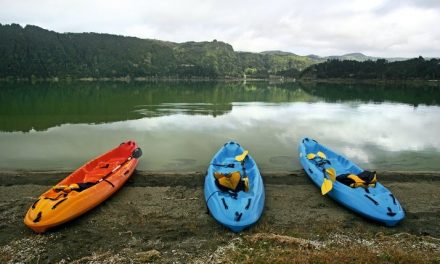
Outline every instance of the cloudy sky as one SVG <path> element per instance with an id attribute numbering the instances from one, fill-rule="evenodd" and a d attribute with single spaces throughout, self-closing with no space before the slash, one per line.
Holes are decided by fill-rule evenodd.
<path id="1" fill-rule="evenodd" d="M 440 0 L 305 0 L 273 0 L 269 1 L 251 0 L 123 0 L 0 0 L 0 24 L 17 23 L 23 25 L 32 24 L 59 32 L 100 32 L 181 42 L 190 41 L 221 40 L 232 44 L 235 50 L 257 52 L 267 50 L 280 50 L 293 52 L 302 55 L 315 54 L 323 56 L 359 52 L 372 56 L 397 57 L 412 57 L 421 55 L 427 57 L 440 57 Z"/>

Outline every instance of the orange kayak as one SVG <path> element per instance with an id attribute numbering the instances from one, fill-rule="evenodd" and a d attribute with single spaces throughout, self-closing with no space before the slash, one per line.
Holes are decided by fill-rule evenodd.
<path id="1" fill-rule="evenodd" d="M 42 233 L 49 229 L 69 221 L 85 213 L 101 203 L 122 187 L 134 171 L 138 163 L 138 159 L 142 154 L 141 150 L 134 141 L 128 141 L 87 163 L 75 171 L 52 188 L 41 195 L 32 205 L 28 211 L 24 219 L 24 223 L 35 232 Z"/>

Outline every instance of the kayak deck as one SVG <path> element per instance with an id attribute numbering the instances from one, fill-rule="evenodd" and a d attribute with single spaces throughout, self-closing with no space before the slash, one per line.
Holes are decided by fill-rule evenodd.
<path id="1" fill-rule="evenodd" d="M 134 141 L 129 141 L 122 144 L 116 148 L 89 162 L 78 169 L 60 182 L 54 187 L 42 194 L 32 205 L 29 209 L 24 219 L 25 224 L 36 232 L 41 233 L 51 228 L 71 220 L 88 211 L 96 206 L 105 200 L 123 186 L 123 185 L 133 173 L 138 163 L 138 159 L 131 156 L 136 151 L 140 151 Z M 73 184 L 82 187 L 77 189 L 69 189 Z"/>
<path id="2" fill-rule="evenodd" d="M 400 222 L 405 216 L 404 211 L 396 197 L 385 187 L 379 182 L 375 183 L 375 187 L 360 187 L 354 188 L 346 185 L 338 181 L 334 181 L 332 190 L 328 194 L 330 197 L 344 206 L 370 219 L 381 222 L 388 226 L 393 226 Z M 332 168 L 336 170 L 336 175 L 347 174 L 359 174 L 364 170 L 349 160 L 315 141 L 308 138 L 304 138 L 299 145 L 300 161 L 305 171 L 312 181 L 320 188 L 324 181 L 324 169 Z M 308 159 L 307 155 L 311 153 L 317 153 L 319 152 L 324 153 L 329 163 L 323 165 L 319 165 L 313 160 Z"/>
<path id="3" fill-rule="evenodd" d="M 225 144 L 214 156 L 209 166 L 205 180 L 204 190 L 205 200 L 209 211 L 216 221 L 225 226 L 234 232 L 239 232 L 257 222 L 261 216 L 264 207 L 265 195 L 263 181 L 258 168 L 255 162 L 250 155 L 247 156 L 243 165 L 239 162 L 235 160 L 236 156 L 241 154 L 245 151 L 239 144 L 231 141 Z M 233 193 L 221 191 L 215 182 L 214 172 L 227 173 L 231 173 L 235 171 L 239 171 L 242 177 L 248 177 L 249 181 L 249 191 L 241 191 Z"/>

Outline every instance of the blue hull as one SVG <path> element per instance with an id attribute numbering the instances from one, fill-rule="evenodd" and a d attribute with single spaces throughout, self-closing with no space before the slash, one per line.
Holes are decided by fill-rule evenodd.
<path id="1" fill-rule="evenodd" d="M 371 187 L 367 189 L 361 187 L 357 188 L 352 188 L 337 181 L 333 183 L 333 189 L 327 195 L 342 205 L 355 212 L 365 217 L 382 223 L 388 226 L 394 226 L 404 219 L 405 215 L 404 211 L 397 199 L 388 189 L 378 182 L 375 187 Z M 363 171 L 362 169 L 352 162 L 315 141 L 308 138 L 304 138 L 299 145 L 299 150 L 300 162 L 310 179 L 320 188 L 324 179 L 322 169 L 318 168 L 314 162 L 307 159 L 307 154 L 312 153 L 316 154 L 319 151 L 324 152 L 331 164 L 325 166 L 326 168 L 331 167 L 335 169 L 337 175 L 348 173 L 358 174 Z"/>
<path id="2" fill-rule="evenodd" d="M 243 177 L 244 173 L 243 168 L 240 162 L 235 161 L 235 156 L 242 154 L 244 150 L 239 144 L 231 141 L 225 144 L 214 156 L 210 164 L 205 178 L 204 191 L 205 201 L 209 211 L 216 221 L 225 226 L 234 232 L 239 232 L 248 227 L 256 223 L 260 218 L 264 209 L 265 197 L 265 192 L 262 178 L 255 162 L 249 154 L 245 160 L 245 173 L 249 180 L 250 187 L 248 192 L 241 191 L 237 192 L 237 196 L 233 197 L 229 193 L 220 191 L 215 182 L 214 172 L 229 173 L 238 170 Z M 217 166 L 224 164 L 234 164 L 229 167 L 225 166 Z"/>

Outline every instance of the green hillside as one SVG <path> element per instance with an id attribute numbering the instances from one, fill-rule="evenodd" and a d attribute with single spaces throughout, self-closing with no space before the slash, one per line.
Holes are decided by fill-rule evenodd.
<path id="1" fill-rule="evenodd" d="M 425 80 L 439 79 L 440 74 L 438 59 L 429 59 L 419 58 L 404 60 L 396 58 L 388 60 L 367 56 L 361 53 L 353 53 L 340 56 L 320 57 L 316 55 L 300 56 L 293 53 L 275 50 L 258 53 L 234 51 L 232 46 L 221 41 L 176 43 L 156 40 L 97 33 L 59 33 L 29 25 L 24 28 L 16 24 L 0 25 L 0 80 L 29 79 L 111 79 L 235 79 L 245 77 L 249 79 L 267 79 L 273 76 L 300 79 L 393 79 L 406 80 L 410 79 Z"/>
<path id="2" fill-rule="evenodd" d="M 242 78 L 244 74 L 250 77 L 257 77 L 266 78 L 270 75 L 289 70 L 301 70 L 319 61 L 289 53 L 257 53 L 235 52 L 231 45 L 220 41 L 175 43 L 155 40 L 106 34 L 90 33 L 59 33 L 28 25 L 24 28 L 17 24 L 5 25 L 0 25 L 0 78 L 51 78 L 55 77 L 62 78 L 115 78 L 128 77 L 135 78 L 140 77 L 151 78 L 155 77 L 164 78 Z"/>
<path id="3" fill-rule="evenodd" d="M 370 60 L 361 62 L 353 60 L 331 60 L 318 64 L 312 65 L 298 75 L 299 78 L 314 79 L 348 79 L 371 80 L 440 80 L 440 59 L 430 58 L 432 59 L 425 59 L 422 57 L 401 61 L 397 61 L 389 62 L 384 59 L 379 59 L 375 61 Z"/>

